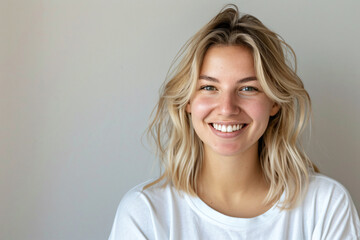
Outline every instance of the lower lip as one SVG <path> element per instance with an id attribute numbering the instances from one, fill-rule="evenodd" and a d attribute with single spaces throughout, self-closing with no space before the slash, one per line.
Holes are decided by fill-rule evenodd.
<path id="1" fill-rule="evenodd" d="M 222 132 L 215 129 L 212 125 L 213 124 L 209 124 L 209 126 L 215 135 L 216 135 L 223 138 L 233 138 L 239 136 L 244 130 L 249 125 L 246 125 L 239 130 L 232 132 Z"/>

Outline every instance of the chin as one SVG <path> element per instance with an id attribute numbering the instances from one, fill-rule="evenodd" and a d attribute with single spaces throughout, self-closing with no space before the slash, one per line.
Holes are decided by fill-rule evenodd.
<path id="1" fill-rule="evenodd" d="M 214 149 L 212 150 L 217 153 L 219 155 L 223 156 L 230 157 L 238 155 L 240 155 L 245 151 L 242 151 L 242 149 L 235 148 L 231 148 L 227 147 L 228 148 Z"/>
<path id="2" fill-rule="evenodd" d="M 230 157 L 238 156 L 239 157 L 247 155 L 247 156 L 251 156 L 258 153 L 258 148 L 257 144 L 251 144 L 250 146 L 238 143 L 226 143 L 228 144 L 221 142 L 223 143 L 217 143 L 212 145 L 208 145 L 209 154 L 213 153 L 214 154 L 219 156 Z"/>

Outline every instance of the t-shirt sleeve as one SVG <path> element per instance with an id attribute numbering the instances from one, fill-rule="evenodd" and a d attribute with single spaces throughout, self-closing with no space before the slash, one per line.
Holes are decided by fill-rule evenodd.
<path id="1" fill-rule="evenodd" d="M 141 192 L 133 189 L 126 194 L 121 201 L 118 207 L 115 218 L 110 235 L 109 240 L 117 240 L 148 239 L 152 239 L 151 226 L 151 222 L 150 211 L 144 198 Z"/>
<path id="2" fill-rule="evenodd" d="M 322 219 L 318 221 L 314 232 L 313 239 L 336 240 L 334 239 L 349 240 L 356 240 L 360 239 L 360 225 L 359 216 L 350 195 L 346 189 L 339 183 L 335 182 L 335 184 L 331 188 L 327 189 L 326 199 L 322 199 Z"/>

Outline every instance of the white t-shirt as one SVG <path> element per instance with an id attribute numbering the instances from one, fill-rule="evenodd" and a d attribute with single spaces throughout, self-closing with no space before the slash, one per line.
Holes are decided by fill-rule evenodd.
<path id="1" fill-rule="evenodd" d="M 128 240 L 137 239 L 175 240 L 180 239 L 203 239 L 207 240 L 238 239 L 275 240 L 288 239 L 295 240 L 318 239 L 341 240 L 360 239 L 360 221 L 354 205 L 348 192 L 342 185 L 331 178 L 318 174 L 311 177 L 307 193 L 301 205 L 291 210 L 281 210 L 275 205 L 265 213 L 253 218 L 236 218 L 225 215 L 209 207 L 200 198 L 176 191 L 170 184 L 164 188 L 157 184 L 143 191 L 141 190 L 148 182 L 139 185 L 132 189 L 124 196 L 119 205 L 109 240 L 115 240 L 124 239 Z"/>

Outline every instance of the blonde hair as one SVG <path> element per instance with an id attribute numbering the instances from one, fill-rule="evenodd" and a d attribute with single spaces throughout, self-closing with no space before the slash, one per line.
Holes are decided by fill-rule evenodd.
<path id="1" fill-rule="evenodd" d="M 309 119 L 311 111 L 311 102 L 301 80 L 296 74 L 296 56 L 291 47 L 283 41 L 281 37 L 267 28 L 256 18 L 250 15 L 239 16 L 238 8 L 234 5 L 228 5 L 188 41 L 180 51 L 175 60 L 179 60 L 177 65 L 173 64 L 172 70 L 168 75 L 168 79 L 161 88 L 160 98 L 156 107 L 153 112 L 153 120 L 148 129 L 149 136 L 153 138 L 157 146 L 157 154 L 163 166 L 163 172 L 159 179 L 147 185 L 145 189 L 165 179 L 165 184 L 171 183 L 177 189 L 196 196 L 197 190 L 197 182 L 203 159 L 203 144 L 192 127 L 190 118 L 185 109 L 195 89 L 203 59 L 206 52 L 211 46 L 220 45 L 238 45 L 245 46 L 251 50 L 253 55 L 257 77 L 266 95 L 279 105 L 280 109 L 276 115 L 270 118 L 268 127 L 259 141 L 259 157 L 265 178 L 270 186 L 265 202 L 274 202 L 278 200 L 285 190 L 286 195 L 282 204 L 282 208 L 293 208 L 300 198 L 302 191 L 307 188 L 310 171 L 318 171 L 316 167 L 305 154 L 300 144 L 299 139 Z M 287 60 L 287 55 L 293 57 L 293 64 Z"/>

